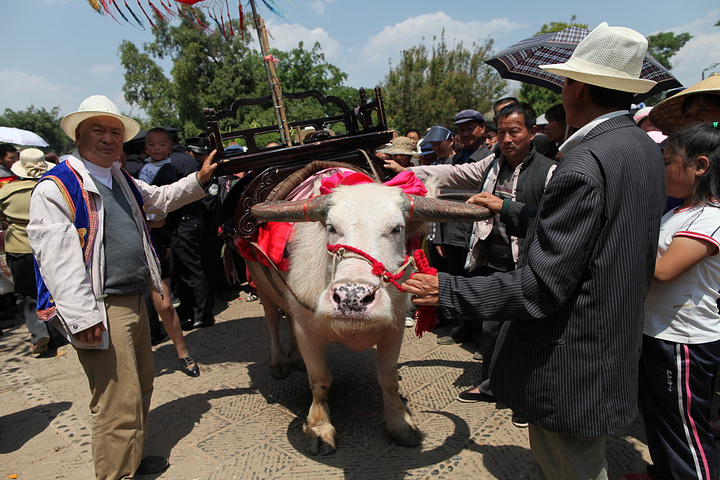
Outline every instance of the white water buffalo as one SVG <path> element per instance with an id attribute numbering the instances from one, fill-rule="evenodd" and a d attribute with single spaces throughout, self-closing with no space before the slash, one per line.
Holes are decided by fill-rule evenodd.
<path id="1" fill-rule="evenodd" d="M 399 396 L 397 366 L 409 297 L 390 283 L 384 283 L 377 262 L 381 263 L 387 272 L 395 272 L 405 260 L 407 238 L 426 221 L 472 221 L 490 217 L 488 210 L 478 206 L 407 195 L 398 188 L 372 184 L 340 186 L 332 193 L 307 200 L 290 202 L 267 202 L 252 207 L 252 213 L 259 221 L 279 221 L 302 222 L 295 225 L 289 246 L 290 260 L 286 289 L 280 278 L 255 264 L 250 266 L 267 313 L 276 317 L 268 320 L 271 331 L 278 320 L 276 310 L 268 303 L 272 300 L 286 310 L 293 319 L 291 324 L 306 367 L 313 396 L 305 431 L 305 447 L 308 454 L 331 453 L 336 449 L 336 432 L 330 421 L 327 399 L 332 379 L 324 354 L 325 346 L 335 339 L 356 352 L 377 345 L 377 376 L 382 389 L 386 430 L 392 439 L 406 447 L 420 443 L 421 435 Z M 273 341 L 284 357 L 276 337 Z"/>

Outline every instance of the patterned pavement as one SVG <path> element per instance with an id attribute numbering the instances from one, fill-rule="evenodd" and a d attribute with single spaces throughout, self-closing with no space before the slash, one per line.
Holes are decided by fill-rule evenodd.
<path id="1" fill-rule="evenodd" d="M 399 362 L 402 393 L 425 439 L 418 448 L 397 447 L 383 431 L 381 392 L 375 377 L 375 349 L 355 353 L 338 344 L 330 345 L 326 351 L 334 378 L 329 400 L 332 418 L 339 435 L 337 452 L 326 456 L 311 456 L 304 454 L 302 424 L 312 399 L 305 372 L 295 370 L 288 379 L 274 380 L 269 374 L 269 338 L 259 303 L 235 300 L 216 308 L 216 326 L 185 333 L 189 349 L 201 368 L 200 378 L 189 378 L 177 370 L 174 349 L 169 341 L 155 347 L 156 383 L 150 415 L 147 453 L 170 456 L 171 468 L 159 475 L 137 478 L 170 480 L 287 479 L 518 479 L 533 465 L 525 430 L 512 426 L 510 411 L 487 403 L 466 404 L 456 401 L 456 394 L 471 385 L 480 373 L 480 363 L 472 359 L 472 348 L 460 346 L 438 346 L 434 333 L 418 338 L 407 328 Z M 91 461 L 89 391 L 74 349 L 65 346 L 52 358 L 34 358 L 29 351 L 29 335 L 23 325 L 6 331 L 0 342 L 0 478 L 16 475 L 19 480 L 94 479 Z M 648 458 L 640 419 L 611 437 L 608 450 L 611 480 L 627 472 L 643 472 Z M 283 337 L 287 339 L 287 324 L 283 324 Z"/>

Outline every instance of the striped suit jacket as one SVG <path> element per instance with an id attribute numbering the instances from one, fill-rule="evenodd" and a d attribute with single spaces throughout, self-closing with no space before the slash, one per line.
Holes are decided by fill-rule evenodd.
<path id="1" fill-rule="evenodd" d="M 562 160 L 546 188 L 535 218 L 528 227 L 525 264 L 517 270 L 487 277 L 461 278 L 440 273 L 440 305 L 452 314 L 473 315 L 479 319 L 512 321 L 500 351 L 491 380 L 492 389 L 499 400 L 535 425 L 547 430 L 580 437 L 597 437 L 611 432 L 632 420 L 637 413 L 637 381 L 643 317 L 643 304 L 653 275 L 660 219 L 665 201 L 664 169 L 660 150 L 648 135 L 636 126 L 628 115 L 608 119 L 591 130 L 580 144 Z"/>

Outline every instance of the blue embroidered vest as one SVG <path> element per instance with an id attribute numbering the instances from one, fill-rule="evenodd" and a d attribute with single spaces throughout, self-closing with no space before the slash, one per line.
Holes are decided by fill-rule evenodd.
<path id="1" fill-rule="evenodd" d="M 92 254 L 98 231 L 98 214 L 90 203 L 90 197 L 87 191 L 83 188 L 82 179 L 79 173 L 65 161 L 53 168 L 42 176 L 38 182 L 47 181 L 53 181 L 61 191 L 73 219 L 73 223 L 77 231 L 83 254 L 84 261 L 87 269 Z M 43 280 L 36 260 L 34 259 L 35 274 L 37 286 L 37 317 L 47 322 L 57 314 L 55 304 Z M 121 169 L 125 179 L 143 216 L 144 234 L 151 248 L 155 261 L 158 261 L 156 250 L 148 227 L 141 193 L 139 192 L 133 179 L 126 171 Z"/>

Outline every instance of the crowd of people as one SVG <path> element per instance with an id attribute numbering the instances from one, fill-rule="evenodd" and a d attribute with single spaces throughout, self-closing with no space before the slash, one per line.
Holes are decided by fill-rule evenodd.
<path id="1" fill-rule="evenodd" d="M 442 197 L 485 206 L 494 216 L 473 224 L 433 223 L 422 242 L 438 275 L 416 274 L 402 285 L 413 298 L 405 326 L 413 326 L 415 306 L 436 306 L 438 345 L 473 341 L 482 376 L 457 396 L 461 402 L 498 402 L 512 409 L 514 425 L 527 428 L 535 466 L 528 476 L 534 479 L 607 479 L 606 441 L 609 434 L 632 421 L 641 408 L 652 462 L 646 473 L 628 473 L 624 479 L 719 478 L 718 456 L 711 422 L 715 375 L 720 364 L 720 126 L 720 75 L 714 75 L 652 107 L 634 108 L 632 98 L 651 89 L 655 82 L 639 78 L 648 40 L 633 30 L 601 24 L 582 41 L 567 62 L 541 67 L 565 78 L 561 101 L 538 117 L 532 106 L 509 96 L 494 102 L 491 121 L 474 108 L 459 111 L 450 123 L 411 129 L 377 152 L 393 172 L 408 170 L 438 188 Z M 0 214 L 4 223 L 4 257 L 14 283 L 13 296 L 29 330 L 33 353 L 39 354 L 69 341 L 76 349 L 91 390 L 93 456 L 97 478 L 114 480 L 165 470 L 168 459 L 143 453 L 154 374 L 151 345 L 165 336 L 147 312 L 155 311 L 175 347 L 181 371 L 192 377 L 201 373 L 183 338 L 183 329 L 213 326 L 212 293 L 226 288 L 219 266 L 218 208 L 233 180 L 213 177 L 214 156 L 198 138 L 180 146 L 175 129 L 157 127 L 145 132 L 105 97 L 95 94 L 62 120 L 61 127 L 78 148 L 55 166 L 39 149 L 0 145 Z"/>

